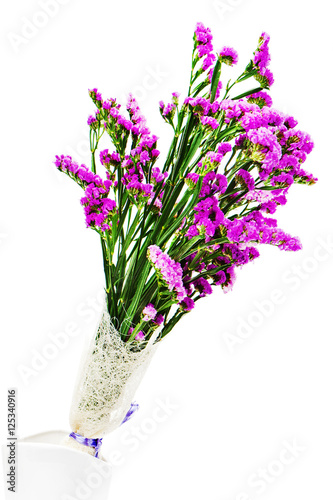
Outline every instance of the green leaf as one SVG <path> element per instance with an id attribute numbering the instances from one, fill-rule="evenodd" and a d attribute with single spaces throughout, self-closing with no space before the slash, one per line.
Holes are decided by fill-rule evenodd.
<path id="1" fill-rule="evenodd" d="M 212 77 L 211 86 L 211 95 L 210 102 L 213 103 L 215 99 L 217 89 L 220 78 L 221 72 L 222 62 L 218 59 L 215 65 Z"/>
<path id="2" fill-rule="evenodd" d="M 192 139 L 191 145 L 181 167 L 181 174 L 183 174 L 186 168 L 194 156 L 202 141 L 204 135 L 204 131 L 202 126 L 199 123 L 200 128 L 199 132 L 196 133 L 193 140 Z"/>
<path id="3" fill-rule="evenodd" d="M 263 89 L 262 87 L 258 87 L 256 88 L 251 90 L 243 93 L 235 97 L 233 97 L 230 99 L 235 100 L 240 99 L 249 95 L 262 91 Z"/>

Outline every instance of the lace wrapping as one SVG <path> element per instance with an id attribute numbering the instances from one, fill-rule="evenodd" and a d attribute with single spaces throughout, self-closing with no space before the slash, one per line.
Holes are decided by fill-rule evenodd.
<path id="1" fill-rule="evenodd" d="M 123 342 L 119 333 L 113 325 L 109 313 L 105 310 L 102 315 L 95 337 L 81 363 L 73 398 L 70 414 L 70 423 L 72 431 L 78 433 L 87 438 L 101 438 L 121 425 L 130 407 L 136 391 L 146 371 L 157 346 L 150 341 L 143 350 L 135 352 L 132 346 Z"/>

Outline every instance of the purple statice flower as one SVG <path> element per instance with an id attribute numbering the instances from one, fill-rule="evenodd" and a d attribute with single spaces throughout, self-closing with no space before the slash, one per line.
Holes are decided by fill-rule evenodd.
<path id="1" fill-rule="evenodd" d="M 280 145 L 273 131 L 264 127 L 260 127 L 257 129 L 252 129 L 247 133 L 247 137 L 254 146 L 250 157 L 261 164 L 260 167 L 259 177 L 264 180 L 267 179 L 268 175 L 276 168 L 277 168 L 282 154 Z"/>
<path id="2" fill-rule="evenodd" d="M 210 151 L 208 152 L 207 152 L 204 162 L 208 162 L 212 167 L 216 168 L 221 162 L 224 156 L 217 152 Z"/>
<path id="3" fill-rule="evenodd" d="M 261 108 L 265 107 L 263 106 L 271 107 L 273 102 L 272 99 L 268 93 L 263 91 L 259 91 L 248 96 L 248 102 L 256 104 Z"/>
<path id="4" fill-rule="evenodd" d="M 96 227 L 104 231 L 111 229 L 111 218 L 116 212 L 116 201 L 103 197 L 104 193 L 92 183 L 87 186 L 85 192 L 85 196 L 80 199 L 81 203 L 84 207 L 84 211 L 86 219 L 86 223 L 87 227 Z"/>
<path id="5" fill-rule="evenodd" d="M 253 62 L 255 66 L 256 66 L 261 70 L 267 67 L 270 63 L 271 57 L 270 59 L 269 49 L 268 45 L 270 40 L 270 36 L 267 33 L 263 32 L 259 38 L 258 47 L 255 53 L 254 54 Z"/>
<path id="6" fill-rule="evenodd" d="M 120 127 L 127 131 L 131 131 L 133 127 L 133 124 L 131 120 L 127 120 L 126 118 L 119 114 L 117 117 L 117 122 Z"/>
<path id="7" fill-rule="evenodd" d="M 168 254 L 163 252 L 157 245 L 152 245 L 148 247 L 148 259 L 152 264 L 158 275 L 162 281 L 167 287 L 169 291 L 175 293 L 177 302 L 180 302 L 187 296 L 182 279 L 183 272 L 180 264 L 172 259 Z"/>
<path id="8" fill-rule="evenodd" d="M 97 118 L 91 115 L 88 117 L 87 124 L 92 127 L 96 125 L 97 123 Z"/>
<path id="9" fill-rule="evenodd" d="M 283 125 L 285 119 L 285 115 L 281 112 L 273 108 L 265 107 L 261 109 L 262 120 L 263 126 L 280 127 L 282 126 L 284 130 L 285 128 Z"/>
<path id="10" fill-rule="evenodd" d="M 150 131 L 146 124 L 146 119 L 142 114 L 138 104 L 136 100 L 132 94 L 129 95 L 126 107 L 129 113 L 132 124 L 132 128 L 131 131 L 134 136 L 145 136 L 150 134 Z"/>
<path id="11" fill-rule="evenodd" d="M 230 143 L 224 142 L 226 143 L 219 143 L 218 146 L 218 150 L 217 148 L 218 153 L 224 156 L 233 149 Z"/>
<path id="12" fill-rule="evenodd" d="M 193 112 L 197 115 L 202 116 L 206 116 L 212 109 L 212 104 L 209 100 L 202 97 L 198 97 L 194 98 L 190 97 L 186 97 L 184 101 L 185 106 L 187 104 L 192 107 Z"/>
<path id="13" fill-rule="evenodd" d="M 143 331 L 140 330 L 136 335 L 135 338 L 135 340 L 140 341 L 144 340 L 145 339 L 145 335 Z"/>
<path id="14" fill-rule="evenodd" d="M 183 281 L 186 292 L 189 297 L 193 292 L 193 286 L 191 282 L 190 283 L 191 277 L 191 271 L 190 274 L 183 277 Z M 191 256 L 190 256 L 185 259 L 185 263 L 183 266 L 183 272 L 187 272 L 189 271 L 188 266 L 189 268 L 189 265 L 193 259 L 191 259 Z M 198 265 L 200 265 L 199 262 Z"/>
<path id="15" fill-rule="evenodd" d="M 213 291 L 211 286 L 208 281 L 204 278 L 200 277 L 201 278 L 196 279 L 193 283 L 194 288 L 199 292 L 200 296 L 201 297 L 205 297 L 206 295 L 210 295 L 212 292 Z"/>
<path id="16" fill-rule="evenodd" d="M 140 153 L 140 161 L 142 165 L 146 165 L 146 163 L 150 161 L 150 157 L 148 151 L 145 150 Z"/>
<path id="17" fill-rule="evenodd" d="M 274 81 L 274 79 L 273 74 L 269 68 L 264 68 L 254 75 L 254 78 L 260 83 L 263 88 L 269 88 L 273 85 Z"/>
<path id="18" fill-rule="evenodd" d="M 218 200 L 214 196 L 210 196 L 200 201 L 194 208 L 195 213 L 192 226 L 190 226 L 186 234 L 189 239 L 200 234 L 204 236 L 206 242 L 210 241 L 214 235 L 216 230 L 224 221 L 224 215 L 218 204 Z"/>
<path id="19" fill-rule="evenodd" d="M 160 167 L 153 167 L 151 170 L 151 175 L 152 179 L 151 180 L 152 184 L 158 184 L 165 181 L 165 180 L 168 176 L 168 173 L 166 172 L 162 173 L 159 168 Z"/>
<path id="20" fill-rule="evenodd" d="M 108 168 L 112 165 L 113 166 L 117 166 L 120 164 L 121 160 L 119 153 L 115 152 L 109 153 L 109 149 L 105 149 L 100 152 L 100 160 L 101 164 Z"/>
<path id="21" fill-rule="evenodd" d="M 224 271 L 222 270 L 221 270 L 214 273 L 212 273 L 211 277 L 213 280 L 213 284 L 217 286 L 221 285 L 226 282 L 226 275 Z M 207 271 L 213 270 L 218 268 L 218 266 L 213 264 L 209 264 L 208 266 L 207 264 Z"/>
<path id="22" fill-rule="evenodd" d="M 203 71 L 205 71 L 213 65 L 216 59 L 216 58 L 215 54 L 209 52 L 203 61 L 202 67 Z"/>
<path id="23" fill-rule="evenodd" d="M 258 70 L 254 77 L 263 87 L 268 88 L 274 83 L 273 73 L 267 68 L 270 63 L 270 57 L 268 44 L 270 39 L 269 35 L 263 32 L 259 39 L 258 47 L 254 54 L 253 63 L 254 67 Z"/>
<path id="24" fill-rule="evenodd" d="M 246 170 L 242 169 L 239 169 L 236 174 L 235 177 L 236 182 L 240 184 L 243 188 L 245 188 L 249 191 L 253 190 L 255 187 L 255 182 L 253 178 L 250 173 Z"/>
<path id="25" fill-rule="evenodd" d="M 228 47 L 224 46 L 221 50 L 218 55 L 219 58 L 221 62 L 231 66 L 235 65 L 238 61 L 238 55 L 235 49 Z"/>
<path id="26" fill-rule="evenodd" d="M 260 204 L 258 208 L 260 211 L 272 214 L 275 213 L 277 206 L 281 205 L 285 205 L 287 201 L 286 196 L 287 189 L 281 190 L 278 189 L 273 191 L 263 191 L 256 189 L 257 190 L 250 191 L 246 194 L 244 198 L 248 200 L 255 201 L 259 202 Z"/>
<path id="27" fill-rule="evenodd" d="M 194 300 L 189 297 L 185 297 L 180 303 L 180 307 L 183 311 L 188 312 L 192 310 L 195 306 L 195 304 Z"/>
<path id="28" fill-rule="evenodd" d="M 224 111 L 225 116 L 224 119 L 225 123 L 229 123 L 233 119 L 238 119 L 246 112 L 257 109 L 259 110 L 259 107 L 257 105 L 249 103 L 244 100 L 239 100 L 225 99 L 220 102 L 220 110 Z"/>
<path id="29" fill-rule="evenodd" d="M 180 94 L 179 92 L 173 92 L 172 95 L 172 100 L 173 104 L 177 105 L 179 104 L 179 100 Z"/>
<path id="30" fill-rule="evenodd" d="M 239 219 L 230 220 L 226 221 L 227 235 L 230 241 L 234 243 L 245 243 L 249 242 L 274 245 L 279 247 L 282 250 L 288 250 L 295 251 L 301 248 L 298 238 L 293 237 L 278 228 L 276 219 L 264 217 L 260 211 L 255 211 L 250 214 Z"/>
<path id="31" fill-rule="evenodd" d="M 159 326 L 163 324 L 164 320 L 164 316 L 161 314 L 157 314 L 155 318 L 154 318 L 152 322 L 157 325 Z"/>
<path id="32" fill-rule="evenodd" d="M 153 159 L 155 159 L 160 155 L 160 151 L 156 149 L 152 149 L 150 152 L 151 155 Z"/>
<path id="33" fill-rule="evenodd" d="M 310 185 L 315 184 L 318 180 L 318 178 L 314 177 L 314 175 L 309 173 L 302 169 L 299 169 L 297 173 L 298 174 L 294 174 L 294 181 L 298 183 L 304 184 L 308 184 Z"/>
<path id="34" fill-rule="evenodd" d="M 207 116 L 202 116 L 201 115 L 200 120 L 203 126 L 205 126 L 214 130 L 218 128 L 219 127 L 219 123 L 215 118 Z"/>
<path id="35" fill-rule="evenodd" d="M 102 108 L 106 110 L 110 110 L 111 108 L 111 103 L 108 101 L 104 101 L 102 107 Z"/>
<path id="36" fill-rule="evenodd" d="M 221 174 L 216 174 L 213 170 L 204 176 L 202 186 L 199 197 L 202 198 L 207 196 L 211 196 L 215 194 L 221 195 L 226 191 L 228 182 L 226 177 Z"/>
<path id="37" fill-rule="evenodd" d="M 195 237 L 199 235 L 198 227 L 197 229 L 196 225 L 190 225 L 188 229 L 185 236 L 189 239 L 193 239 L 191 238 Z"/>
<path id="38" fill-rule="evenodd" d="M 169 103 L 165 105 L 163 101 L 160 101 L 159 104 L 160 108 L 160 112 L 163 118 L 164 118 L 171 121 L 174 116 L 176 109 L 176 105 L 173 103 Z"/>
<path id="39" fill-rule="evenodd" d="M 185 182 L 190 189 L 194 189 L 200 177 L 200 175 L 196 173 L 190 172 L 192 173 L 187 174 L 186 179 L 185 177 Z"/>
<path id="40" fill-rule="evenodd" d="M 163 208 L 162 200 L 163 192 L 158 195 L 155 200 L 154 199 L 155 198 L 155 194 L 156 193 L 152 192 L 150 197 L 147 203 L 151 208 L 152 212 L 153 212 L 160 216 L 162 212 L 162 206 Z M 153 206 L 152 204 L 153 200 L 154 200 Z"/>
<path id="41" fill-rule="evenodd" d="M 256 189 L 250 191 L 245 194 L 244 198 L 251 201 L 256 201 L 260 203 L 264 203 L 270 201 L 274 198 L 276 194 L 280 194 L 283 190 L 278 190 L 272 191 Z"/>
<path id="42" fill-rule="evenodd" d="M 236 279 L 235 265 L 232 265 L 225 270 L 226 280 L 222 285 L 223 292 L 226 293 L 232 291 L 234 283 L 235 283 Z"/>
<path id="43" fill-rule="evenodd" d="M 277 204 L 272 200 L 270 200 L 260 205 L 259 210 L 263 212 L 271 214 L 275 213 L 275 212 L 277 208 Z"/>
<path id="44" fill-rule="evenodd" d="M 257 129 L 261 127 L 267 128 L 274 127 L 278 127 L 280 131 L 281 125 L 285 131 L 287 129 L 283 125 L 285 118 L 284 114 L 277 110 L 269 107 L 265 106 L 261 109 L 256 104 L 252 104 L 250 109 L 246 110 L 239 120 L 242 126 L 247 132 L 252 129 Z"/>
<path id="45" fill-rule="evenodd" d="M 198 44 L 206 44 L 212 41 L 213 36 L 212 36 L 210 28 L 204 26 L 203 23 L 197 23 L 195 33 L 195 38 Z"/>
<path id="46" fill-rule="evenodd" d="M 109 111 L 109 117 L 111 117 L 115 120 L 117 120 L 121 115 L 117 107 L 112 107 Z"/>
<path id="47" fill-rule="evenodd" d="M 158 138 L 157 136 L 148 134 L 146 134 L 142 137 L 141 137 L 139 145 L 143 148 L 149 150 L 156 148 L 156 146 Z"/>
<path id="48" fill-rule="evenodd" d="M 193 260 L 197 257 L 198 252 L 194 252 L 184 259 L 183 270 L 184 272 L 188 273 L 190 273 L 185 275 L 183 279 L 184 285 L 189 296 L 193 293 L 193 284 L 188 281 L 191 279 L 191 274 L 193 271 L 197 273 L 200 273 L 204 271 L 206 265 L 200 257 L 193 266 Z"/>
<path id="49" fill-rule="evenodd" d="M 230 256 L 231 260 L 235 266 L 239 267 L 244 265 L 254 258 L 253 253 L 251 249 L 252 247 L 247 247 L 246 245 L 234 244 L 224 244 L 222 247 L 222 252 L 227 255 Z"/>
<path id="50" fill-rule="evenodd" d="M 89 95 L 92 99 L 95 105 L 99 108 L 101 107 L 102 99 L 102 97 L 100 91 L 99 93 L 97 88 L 96 88 L 89 90 Z"/>
<path id="51" fill-rule="evenodd" d="M 126 185 L 126 189 L 133 195 L 135 200 L 140 203 L 140 202 L 144 202 L 145 198 L 148 201 L 151 197 L 153 190 L 153 185 L 139 182 L 137 180 L 133 180 Z"/>
<path id="52" fill-rule="evenodd" d="M 132 160 L 128 158 L 124 160 L 127 164 L 128 172 L 125 173 L 121 180 L 123 184 L 136 202 L 138 203 L 147 202 L 151 198 L 153 191 L 153 185 L 148 183 L 144 183 L 144 174 L 140 165 L 137 163 L 136 168 L 132 166 L 133 164 Z M 125 166 L 124 161 L 121 165 Z"/>
<path id="53" fill-rule="evenodd" d="M 97 189 L 99 193 L 105 196 L 108 194 L 112 183 L 108 180 L 103 181 L 100 176 L 90 171 L 83 163 L 79 166 L 77 162 L 74 162 L 70 156 L 60 155 L 62 156 L 56 156 L 55 166 L 60 170 L 68 175 L 72 178 L 85 190 L 89 184 L 90 185 Z"/>
<path id="54" fill-rule="evenodd" d="M 153 304 L 151 303 L 149 303 L 143 310 L 142 312 L 143 316 L 143 321 L 150 321 L 155 319 L 157 312 Z"/>
<path id="55" fill-rule="evenodd" d="M 199 58 L 205 57 L 204 56 L 209 54 L 213 49 L 213 47 L 212 43 L 208 42 L 209 43 L 198 45 L 197 48 Z"/>
<path id="56" fill-rule="evenodd" d="M 280 187 L 288 187 L 294 183 L 294 179 L 292 175 L 288 173 L 284 172 L 283 172 L 278 175 L 274 175 L 271 179 L 271 185 L 274 186 L 279 185 L 283 185 Z"/>
<path id="57" fill-rule="evenodd" d="M 264 120 L 261 112 L 260 111 L 259 106 L 258 109 L 250 112 L 246 112 L 240 117 L 239 121 L 242 126 L 246 132 L 247 132 L 252 129 L 257 129 L 261 127 L 266 127 L 267 129 L 267 120 L 268 119 Z"/>
<path id="58" fill-rule="evenodd" d="M 295 118 L 291 116 L 287 116 L 286 118 L 285 116 L 284 124 L 288 129 L 296 127 L 298 123 L 296 119 Z"/>
<path id="59" fill-rule="evenodd" d="M 313 150 L 314 144 L 309 134 L 305 133 L 301 131 L 296 131 L 293 129 L 287 129 L 283 134 L 282 138 L 280 139 L 280 143 L 286 153 L 293 156 L 298 159 L 301 164 L 305 161 L 307 155 Z"/>

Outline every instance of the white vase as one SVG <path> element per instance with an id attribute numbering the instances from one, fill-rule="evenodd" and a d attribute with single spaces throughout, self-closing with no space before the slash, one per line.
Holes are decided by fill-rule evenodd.
<path id="1" fill-rule="evenodd" d="M 3 460 L 5 483 L 5 499 L 18 500 L 107 500 L 109 496 L 111 477 L 111 465 L 102 460 L 76 450 L 65 447 L 60 444 L 68 433 L 61 431 L 52 431 L 39 434 L 17 441 L 16 446 L 16 484 L 15 493 L 8 491 L 7 476 L 9 469 L 7 444 L 3 445 Z"/>

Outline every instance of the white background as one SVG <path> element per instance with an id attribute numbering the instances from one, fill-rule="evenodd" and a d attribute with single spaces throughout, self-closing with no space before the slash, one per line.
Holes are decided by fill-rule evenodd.
<path id="1" fill-rule="evenodd" d="M 93 333 L 98 316 L 91 305 L 103 286 L 103 270 L 97 234 L 85 228 L 79 189 L 51 165 L 55 154 L 71 154 L 80 161 L 87 161 L 86 118 L 94 110 L 86 89 L 97 86 L 105 97 L 124 97 L 131 89 L 136 93 L 151 130 L 160 137 L 159 147 L 164 154 L 171 133 L 159 116 L 158 101 L 179 90 L 186 97 L 194 27 L 199 20 L 212 28 L 216 50 L 227 44 L 237 49 L 240 61 L 236 70 L 225 70 L 224 80 L 240 73 L 250 58 L 262 31 L 271 34 L 271 68 L 276 79 L 271 92 L 275 107 L 298 118 L 300 128 L 310 133 L 316 146 L 306 162 L 306 168 L 320 178 L 317 186 L 292 186 L 288 204 L 276 214 L 281 228 L 301 238 L 304 250 L 295 254 L 281 252 L 276 248 L 261 248 L 261 258 L 239 271 L 233 292 L 225 295 L 219 291 L 204 300 L 177 327 L 159 349 L 136 397 L 142 408 L 132 421 L 104 441 L 104 454 L 115 463 L 111 498 L 167 499 L 178 498 L 221 500 L 332 498 L 332 417 L 332 276 L 333 249 L 324 243 L 333 239 L 331 211 L 331 114 L 331 27 L 327 1 L 307 1 L 227 0 L 223 1 L 173 0 L 164 3 L 151 0 L 102 1 L 64 0 L 51 18 L 36 0 L 21 0 L 2 4 L 2 112 L 0 253 L 1 279 L 1 439 L 6 437 L 5 405 L 7 387 L 18 388 L 18 432 L 21 437 L 50 429 L 68 429 L 68 413 L 77 367 L 84 342 Z M 52 334 L 66 331 L 74 322 L 77 336 L 67 337 L 69 344 L 32 374 L 31 369 L 35 353 L 43 354 Z M 169 400 L 173 406 L 163 422 L 155 423 L 157 403 Z M 288 465 L 280 463 L 286 441 L 300 447 Z M 247 481 L 260 475 L 260 467 L 268 471 L 260 490 Z M 240 341 L 231 348 L 226 339 L 228 333 Z M 280 291 L 280 303 L 272 306 L 271 295 Z M 27 20 L 40 26 L 31 31 L 27 27 Z M 259 310 L 265 300 L 266 318 Z M 243 326 L 256 320 L 258 326 Z M 131 436 L 139 427 L 140 437 Z"/>

